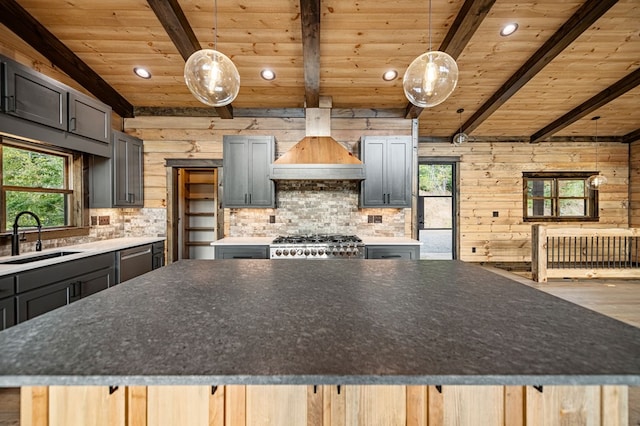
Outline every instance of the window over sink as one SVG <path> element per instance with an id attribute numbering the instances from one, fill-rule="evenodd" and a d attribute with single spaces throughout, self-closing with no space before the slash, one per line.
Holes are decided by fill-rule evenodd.
<path id="1" fill-rule="evenodd" d="M 33 212 L 40 218 L 44 231 L 49 230 L 82 226 L 82 194 L 76 189 L 74 184 L 82 174 L 82 154 L 66 151 L 50 149 L 47 147 L 4 137 L 0 141 L 0 200 L 3 207 L 0 212 L 0 232 L 10 232 L 17 214 L 25 210 Z M 21 226 L 30 226 L 30 216 L 23 216 L 20 221 Z"/>

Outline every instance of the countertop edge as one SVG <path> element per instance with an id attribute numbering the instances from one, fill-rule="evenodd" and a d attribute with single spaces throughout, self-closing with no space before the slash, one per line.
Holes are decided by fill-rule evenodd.
<path id="1" fill-rule="evenodd" d="M 120 376 L 116 375 L 94 376 L 48 376 L 44 375 L 28 376 L 0 376 L 0 387 L 65 385 L 70 386 L 82 385 L 86 386 L 97 385 L 123 386 L 186 385 L 220 386 L 225 385 L 400 385 L 476 385 L 499 386 L 592 386 L 597 385 L 640 386 L 640 376 L 618 375 L 541 375 L 479 375 L 475 376 L 455 375 L 380 376 L 372 375 L 361 376 L 341 375 L 298 375 L 252 376 L 243 375 L 233 376 L 188 375 L 180 376 L 167 375 L 141 376 Z"/>
<path id="2" fill-rule="evenodd" d="M 106 253 L 167 240 L 165 237 L 124 237 L 78 244 L 47 249 L 40 252 L 33 252 L 23 253 L 23 256 L 43 254 L 59 251 L 78 251 L 78 253 L 66 256 L 59 257 L 23 264 L 0 264 L 0 277 L 45 267 L 65 262 L 71 261 Z M 11 260 L 12 256 L 2 256 L 0 260 Z"/>

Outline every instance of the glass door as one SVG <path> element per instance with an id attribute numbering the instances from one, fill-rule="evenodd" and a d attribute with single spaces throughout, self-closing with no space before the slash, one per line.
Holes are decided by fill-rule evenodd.
<path id="1" fill-rule="evenodd" d="M 421 259 L 456 259 L 456 234 L 455 230 L 456 222 L 456 211 L 455 168 L 456 164 L 452 162 L 445 163 L 439 162 L 420 162 L 419 166 L 418 217 L 418 233 L 419 239 L 422 243 L 421 250 Z"/>

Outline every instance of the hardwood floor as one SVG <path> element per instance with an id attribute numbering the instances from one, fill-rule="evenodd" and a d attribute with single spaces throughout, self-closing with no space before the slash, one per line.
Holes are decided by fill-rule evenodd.
<path id="1" fill-rule="evenodd" d="M 491 267 L 487 267 L 487 269 L 543 291 L 640 328 L 640 280 L 553 280 L 547 283 L 536 283 L 527 278 L 527 273 L 514 273 Z M 0 388 L 0 426 L 19 426 L 19 389 L 14 388 L 4 389 Z M 629 388 L 629 426 L 640 426 L 640 387 Z"/>

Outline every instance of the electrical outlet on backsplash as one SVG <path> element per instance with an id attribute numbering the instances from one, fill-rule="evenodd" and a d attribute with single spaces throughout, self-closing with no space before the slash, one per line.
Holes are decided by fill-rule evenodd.
<path id="1" fill-rule="evenodd" d="M 352 181 L 279 181 L 277 188 L 277 209 L 225 209 L 225 219 L 229 224 L 227 236 L 238 237 L 274 237 L 280 235 L 326 233 L 366 236 L 380 236 L 401 237 L 405 236 L 406 220 L 410 220 L 410 209 L 394 209 L 390 208 L 378 209 L 358 209 L 359 197 L 359 183 Z M 374 220 L 370 223 L 367 218 L 371 215 Z M 270 219 L 265 221 L 265 216 Z"/>

